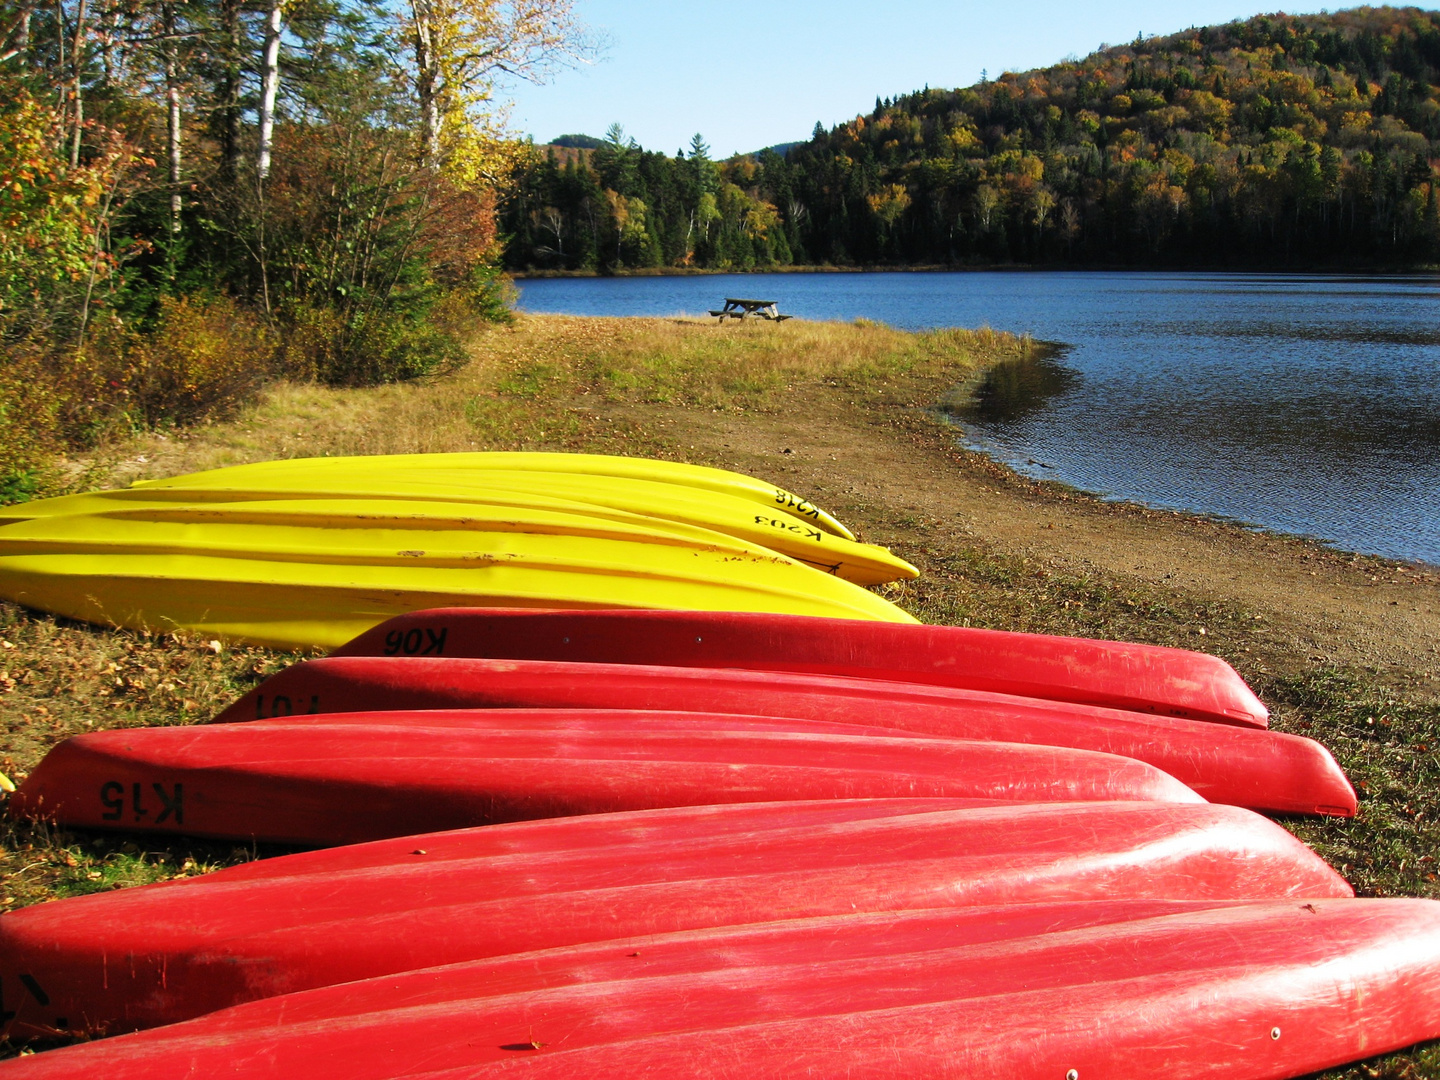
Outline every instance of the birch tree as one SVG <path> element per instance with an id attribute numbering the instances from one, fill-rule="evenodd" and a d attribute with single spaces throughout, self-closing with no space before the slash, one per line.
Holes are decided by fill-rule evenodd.
<path id="1" fill-rule="evenodd" d="M 279 84 L 279 56 L 283 24 L 284 0 L 269 0 L 262 65 L 261 98 L 258 116 L 258 130 L 259 138 L 256 166 L 257 179 L 262 183 L 267 179 L 270 171 L 274 129 L 275 110 Z"/>
<path id="2" fill-rule="evenodd" d="M 456 178 L 467 183 L 495 181 L 504 117 L 494 104 L 498 82 L 509 78 L 543 83 L 558 66 L 583 60 L 594 50 L 572 10 L 572 0 L 409 0 L 408 18 L 403 30 L 413 61 L 419 129 L 419 156 L 426 167 L 434 169 L 446 163 Z"/>
<path id="3" fill-rule="evenodd" d="M 70 101 L 73 119 L 73 133 L 71 142 L 70 163 L 72 169 L 79 166 L 82 135 L 84 124 L 83 88 L 85 68 L 86 27 L 88 11 L 87 0 L 78 0 L 75 11 L 72 37 L 68 49 L 71 68 Z M 58 24 L 61 34 L 61 56 L 65 57 L 66 51 L 64 10 L 63 5 L 57 5 Z"/>
<path id="4" fill-rule="evenodd" d="M 30 26 L 34 11 L 34 4 L 23 3 L 0 25 L 0 64 L 17 57 L 23 57 L 30 47 Z"/>
<path id="5" fill-rule="evenodd" d="M 181 192 L 182 130 L 179 59 L 179 32 L 173 0 L 167 0 L 162 5 L 162 48 L 167 110 L 167 143 L 168 177 L 170 189 L 170 230 L 173 236 L 181 231 L 182 196 Z"/>

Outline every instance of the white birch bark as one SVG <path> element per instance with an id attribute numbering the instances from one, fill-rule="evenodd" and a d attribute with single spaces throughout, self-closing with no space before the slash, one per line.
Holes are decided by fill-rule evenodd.
<path id="1" fill-rule="evenodd" d="M 413 24 L 413 43 L 416 66 L 416 83 L 421 125 L 420 138 L 422 159 L 427 167 L 437 167 L 440 159 L 440 127 L 439 90 L 440 76 L 436 37 L 437 29 L 432 5 L 426 0 L 411 0 Z"/>
<path id="2" fill-rule="evenodd" d="M 259 116 L 259 145 L 257 157 L 257 177 L 262 182 L 267 178 L 271 167 L 271 155 L 273 139 L 274 115 L 279 83 L 279 54 L 282 29 L 283 0 L 270 0 L 267 22 L 262 71 L 262 94 Z"/>
<path id="3" fill-rule="evenodd" d="M 71 61 L 73 74 L 72 87 L 74 128 L 71 148 L 70 163 L 72 168 L 78 168 L 84 117 L 82 86 L 84 63 L 85 28 L 87 12 L 87 0 L 79 0 L 76 13 Z"/>
<path id="4" fill-rule="evenodd" d="M 173 3 L 164 3 L 162 10 L 165 36 L 164 57 L 168 112 L 167 135 L 169 166 L 171 233 L 178 234 L 181 229 L 182 196 L 181 191 L 182 139 L 178 60 L 178 42 Z"/>

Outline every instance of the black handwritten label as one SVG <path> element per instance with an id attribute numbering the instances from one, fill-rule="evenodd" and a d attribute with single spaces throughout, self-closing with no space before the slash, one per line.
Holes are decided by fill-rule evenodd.
<path id="1" fill-rule="evenodd" d="M 265 695 L 256 694 L 256 719 L 265 719 L 291 716 L 295 714 L 294 702 L 288 695 L 274 695 L 269 700 L 268 712 Z M 312 715 L 319 714 L 321 710 L 318 695 L 312 695 L 310 699 L 307 714 Z"/>
<path id="2" fill-rule="evenodd" d="M 155 820 L 155 824 L 160 824 L 172 816 L 176 825 L 183 825 L 183 784 L 177 782 L 173 786 L 173 793 L 168 796 L 162 784 L 156 783 L 151 786 L 161 802 L 161 811 Z"/>
<path id="3" fill-rule="evenodd" d="M 819 530 L 796 523 L 786 522 L 779 519 L 769 518 L 763 515 L 755 515 L 754 520 L 755 524 L 767 525 L 780 530 L 797 534 L 807 539 L 822 543 L 822 534 Z"/>
<path id="4" fill-rule="evenodd" d="M 158 801 L 156 806 L 147 805 L 147 795 L 141 782 L 133 782 L 131 786 L 130 795 L 131 821 L 138 823 L 150 816 L 153 811 L 158 811 L 152 823 L 157 825 L 171 820 L 176 825 L 184 825 L 184 784 L 178 782 L 168 787 L 160 783 L 150 783 L 150 790 Z M 99 792 L 101 804 L 108 809 L 99 816 L 106 821 L 120 821 L 125 811 L 125 784 L 113 780 L 102 784 Z"/>
<path id="5" fill-rule="evenodd" d="M 818 519 L 820 510 L 810 502 L 782 489 L 776 489 L 775 496 L 775 503 L 800 514 Z"/>
<path id="6" fill-rule="evenodd" d="M 388 656 L 401 655 L 443 655 L 449 628 L 432 629 L 415 627 L 408 631 L 392 630 L 386 636 L 383 654 Z"/>

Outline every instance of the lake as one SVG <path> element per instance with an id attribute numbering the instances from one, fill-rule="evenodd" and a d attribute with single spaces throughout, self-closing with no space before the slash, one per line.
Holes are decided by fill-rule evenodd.
<path id="1" fill-rule="evenodd" d="M 798 274 L 529 280 L 520 282 L 522 310 L 597 315 L 701 314 L 729 295 L 776 299 L 782 312 L 812 319 L 874 319 L 905 329 L 987 325 L 1065 344 L 1056 358 L 995 374 L 974 409 L 959 418 L 964 442 L 1030 476 L 1063 482 L 1108 498 L 1221 517 L 1263 528 L 1314 537 L 1348 550 L 1440 564 L 1440 277 L 1309 276 L 1242 274 L 1073 272 Z"/>

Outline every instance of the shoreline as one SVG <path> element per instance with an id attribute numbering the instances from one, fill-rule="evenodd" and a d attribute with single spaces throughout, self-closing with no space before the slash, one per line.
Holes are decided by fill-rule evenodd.
<path id="1" fill-rule="evenodd" d="M 1034 484 L 1050 491 L 1058 497 L 1089 500 L 1099 507 L 1134 513 L 1151 518 L 1169 517 L 1231 529 L 1243 534 L 1266 538 L 1308 548 L 1317 556 L 1352 562 L 1361 560 L 1379 567 L 1404 570 L 1440 582 L 1440 563 L 1418 558 L 1402 558 L 1348 548 L 1337 542 L 1308 534 L 1291 532 L 1215 513 L 1191 509 L 1154 506 L 1138 500 L 1121 497 L 1107 497 L 1093 491 L 1058 480 L 1031 476 L 981 450 L 961 446 L 963 450 L 994 464 L 1009 473 L 1018 484 Z"/>
<path id="2" fill-rule="evenodd" d="M 1300 266 L 1285 264 L 1241 267 L 1217 266 L 1102 264 L 1047 264 L 999 263 L 993 264 L 839 265 L 827 264 L 797 265 L 727 269 L 688 267 L 617 268 L 608 270 L 551 270 L 531 268 L 505 271 L 506 276 L 518 281 L 524 280 L 707 276 L 749 276 L 773 274 L 974 273 L 1118 273 L 1272 275 L 1281 274 L 1305 277 L 1360 275 L 1380 277 L 1440 277 L 1440 265 L 1426 264 L 1411 267 L 1338 265 L 1320 268 L 1309 262 Z"/>

